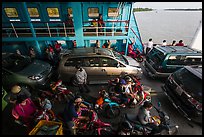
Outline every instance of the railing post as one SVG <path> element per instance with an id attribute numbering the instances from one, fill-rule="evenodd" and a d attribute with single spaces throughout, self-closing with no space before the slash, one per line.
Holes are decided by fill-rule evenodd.
<path id="1" fill-rule="evenodd" d="M 50 37 L 51 37 L 50 29 L 48 23 L 47 24 L 46 22 L 49 33 Z"/>
<path id="2" fill-rule="evenodd" d="M 13 23 L 11 23 L 11 25 L 17 38 L 18 38 L 18 36 L 13 25 Z"/>
<path id="3" fill-rule="evenodd" d="M 63 23 L 65 35 L 66 38 L 67 36 L 66 29 L 64 21 Z"/>

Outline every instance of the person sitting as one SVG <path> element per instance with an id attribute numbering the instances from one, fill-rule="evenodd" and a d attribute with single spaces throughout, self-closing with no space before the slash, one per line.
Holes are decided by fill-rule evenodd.
<path id="1" fill-rule="evenodd" d="M 81 120 L 89 120 L 89 118 L 84 116 L 81 116 L 79 115 L 80 107 L 84 107 L 86 106 L 82 104 L 82 98 L 77 96 L 78 97 L 75 97 L 72 101 L 71 99 L 65 107 L 63 113 L 63 119 L 66 124 L 66 127 L 67 125 L 69 132 L 68 130 L 68 134 L 73 135 L 74 135 L 74 128 L 76 119 Z"/>
<path id="2" fill-rule="evenodd" d="M 132 57 L 132 58 L 136 58 L 137 54 L 135 53 L 133 48 L 133 44 L 132 41 L 129 45 L 128 43 L 128 55 Z"/>
<path id="3" fill-rule="evenodd" d="M 139 120 L 141 124 L 152 128 L 152 130 L 150 134 L 153 135 L 156 133 L 160 132 L 162 130 L 160 129 L 162 128 L 158 127 L 158 123 L 152 119 L 152 117 L 150 113 L 150 109 L 151 110 L 153 106 L 151 102 L 147 101 L 145 101 L 143 105 L 143 106 L 140 107 L 138 112 L 138 116 L 137 114 Z"/>
<path id="4" fill-rule="evenodd" d="M 35 117 L 34 115 L 37 109 L 35 105 L 31 99 L 29 98 L 26 97 L 28 96 L 24 96 L 18 101 L 20 102 L 16 104 L 12 110 L 12 114 L 15 119 L 16 122 L 25 125 L 23 126 L 32 127 L 34 123 L 34 119 Z"/>
<path id="5" fill-rule="evenodd" d="M 39 95 L 41 96 L 37 98 L 38 100 L 38 105 L 39 111 L 41 108 L 43 112 L 44 110 L 48 112 L 51 116 L 51 119 L 55 119 L 55 115 L 52 109 L 52 105 L 49 99 L 47 98 L 46 97 L 46 96 L 42 94 L 43 95 Z"/>
<path id="6" fill-rule="evenodd" d="M 184 46 L 183 40 L 180 40 L 179 43 L 178 43 L 174 46 Z"/>
<path id="7" fill-rule="evenodd" d="M 23 87 L 21 87 L 18 85 L 14 85 L 11 89 L 11 93 L 8 98 L 8 101 L 13 104 L 19 103 L 22 102 L 22 99 L 26 99 L 31 97 L 31 93 L 29 92 L 27 88 Z"/>

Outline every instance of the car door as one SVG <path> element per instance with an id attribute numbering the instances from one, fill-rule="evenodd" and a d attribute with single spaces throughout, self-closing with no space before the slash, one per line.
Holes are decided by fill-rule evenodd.
<path id="1" fill-rule="evenodd" d="M 97 57 L 86 57 L 82 58 L 83 62 L 82 65 L 83 63 L 82 67 L 86 70 L 88 78 L 88 81 L 92 83 L 98 83 L 98 82 L 102 83 L 106 82 L 103 80 L 106 80 L 106 72 L 102 67 L 101 69 L 100 58 L 96 56 Z"/>
<path id="2" fill-rule="evenodd" d="M 123 73 L 123 71 L 125 67 L 125 66 L 120 63 L 116 60 L 110 57 L 101 57 L 100 60 L 101 67 L 101 71 L 105 72 L 104 75 L 105 75 L 104 78 L 105 79 L 107 80 L 121 76 L 120 75 L 122 71 Z"/>

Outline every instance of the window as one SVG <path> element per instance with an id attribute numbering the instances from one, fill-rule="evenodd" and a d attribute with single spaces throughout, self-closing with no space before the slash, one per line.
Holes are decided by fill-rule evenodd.
<path id="1" fill-rule="evenodd" d="M 59 12 L 58 8 L 47 8 L 48 16 L 51 17 L 59 17 Z"/>
<path id="2" fill-rule="evenodd" d="M 71 16 L 69 17 L 73 17 L 72 8 L 68 8 L 68 14 Z"/>
<path id="3" fill-rule="evenodd" d="M 179 55 L 175 56 L 177 55 L 171 55 L 168 60 L 167 63 L 169 65 L 193 65 L 202 64 L 202 57 L 200 56 L 191 56 Z"/>
<path id="4" fill-rule="evenodd" d="M 108 17 L 117 17 L 118 15 L 118 9 L 116 8 L 108 8 Z"/>
<path id="5" fill-rule="evenodd" d="M 104 67 L 117 67 L 118 62 L 115 60 L 108 58 L 101 58 L 101 66 Z"/>
<path id="6" fill-rule="evenodd" d="M 16 8 L 4 8 L 5 11 L 8 17 L 18 17 L 18 14 Z"/>
<path id="7" fill-rule="evenodd" d="M 70 66 L 75 67 L 77 65 L 81 65 L 83 68 L 81 58 L 71 58 L 67 59 L 67 60 L 64 65 L 65 66 Z"/>
<path id="8" fill-rule="evenodd" d="M 39 17 L 39 13 L 37 8 L 28 8 L 28 11 L 30 15 L 30 17 Z"/>
<path id="9" fill-rule="evenodd" d="M 88 16 L 91 17 L 99 17 L 99 9 L 97 8 L 88 8 Z"/>

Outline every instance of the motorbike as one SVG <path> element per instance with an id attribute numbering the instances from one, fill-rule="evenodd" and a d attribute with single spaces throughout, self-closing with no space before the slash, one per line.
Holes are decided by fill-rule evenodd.
<path id="1" fill-rule="evenodd" d="M 100 90 L 102 91 L 99 91 L 99 94 L 100 96 L 96 102 L 95 106 L 94 110 L 95 109 L 97 113 L 102 113 L 104 117 L 112 119 L 110 118 L 114 118 L 120 115 L 120 105 L 116 102 L 112 101 L 109 97 L 108 93 L 104 90 Z"/>
<path id="2" fill-rule="evenodd" d="M 67 102 L 72 98 L 74 97 L 73 93 L 69 90 L 67 89 L 65 85 L 62 84 L 62 80 L 58 80 L 57 82 L 54 82 L 50 84 L 50 90 L 40 90 L 42 95 L 45 95 L 48 99 L 54 103 L 56 101 L 60 102 L 64 101 Z"/>
<path id="3" fill-rule="evenodd" d="M 91 111 L 87 109 L 88 110 L 83 110 L 89 113 L 88 114 L 90 118 L 90 120 L 85 122 L 79 122 L 74 130 L 75 130 L 75 134 L 78 135 L 109 135 L 113 134 L 112 131 L 112 127 L 110 123 L 106 123 L 102 121 L 98 118 L 98 114 L 93 110 L 91 110 Z"/>
<path id="4" fill-rule="evenodd" d="M 158 108 L 154 106 L 152 107 L 157 111 L 158 115 L 159 116 L 153 116 L 152 119 L 156 122 L 158 127 L 162 128 L 162 129 L 159 133 L 155 133 L 155 135 L 176 135 L 178 132 L 178 125 L 174 125 L 170 124 L 170 117 L 165 112 L 161 110 L 161 106 L 159 102 L 158 104 Z M 152 128 L 142 124 L 140 122 L 135 114 L 126 114 L 128 113 L 124 114 L 122 122 L 123 121 L 129 122 L 132 126 L 131 134 L 138 135 L 150 135 L 152 130 Z"/>
<path id="5" fill-rule="evenodd" d="M 112 79 L 108 81 L 108 92 L 112 100 L 120 104 L 120 100 L 117 97 L 117 95 L 115 91 L 115 87 L 119 81 L 119 79 L 126 79 L 126 77 L 130 77 L 132 79 L 133 85 L 132 85 L 133 87 L 133 91 L 138 94 L 134 96 L 136 97 L 134 98 L 137 98 L 137 101 L 134 100 L 133 102 L 135 106 L 137 106 L 141 105 L 146 101 L 151 101 L 151 89 L 145 90 L 143 86 L 140 81 L 139 81 L 137 77 L 132 76 L 128 75 L 124 75 L 126 76 L 122 76 L 118 78 Z"/>
<path id="6" fill-rule="evenodd" d="M 144 61 L 144 59 L 141 53 L 137 48 L 135 52 L 136 52 L 136 57 L 134 59 L 138 62 L 140 63 Z"/>

